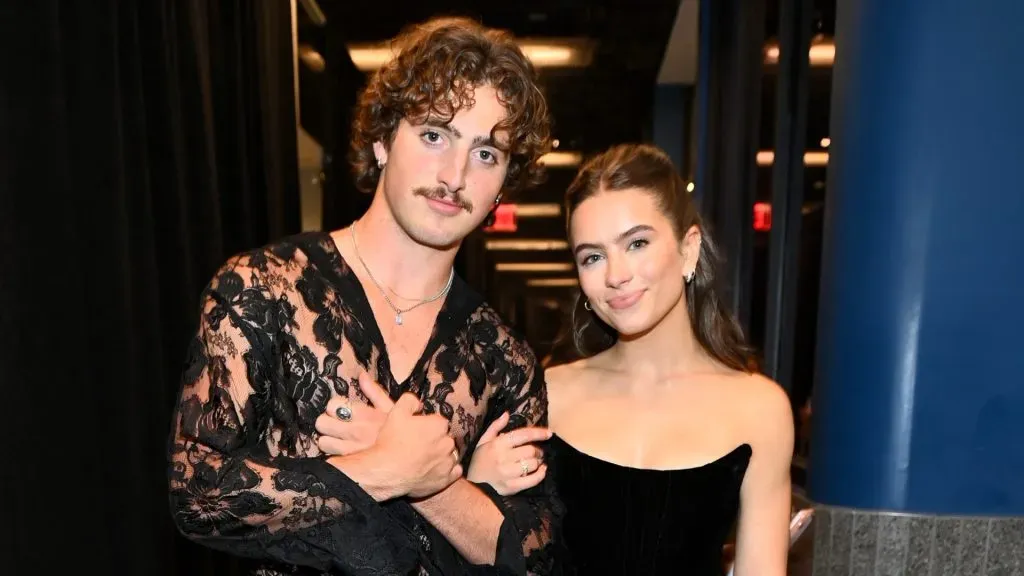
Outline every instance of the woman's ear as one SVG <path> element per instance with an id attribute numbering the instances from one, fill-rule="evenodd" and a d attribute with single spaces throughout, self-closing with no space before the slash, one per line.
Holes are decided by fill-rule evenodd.
<path id="1" fill-rule="evenodd" d="M 699 226 L 693 224 L 686 232 L 681 243 L 681 252 L 683 256 L 683 270 L 685 278 L 691 278 L 695 272 L 699 262 L 702 240 L 702 234 Z"/>

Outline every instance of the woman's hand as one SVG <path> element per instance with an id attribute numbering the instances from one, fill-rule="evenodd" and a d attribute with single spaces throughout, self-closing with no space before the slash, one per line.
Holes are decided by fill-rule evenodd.
<path id="1" fill-rule="evenodd" d="M 491 424 L 478 441 L 466 478 L 472 482 L 489 484 L 501 495 L 511 495 L 535 486 L 544 479 L 548 466 L 543 463 L 543 451 L 533 443 L 551 439 L 551 432 L 545 427 L 526 427 L 502 434 L 498 432 L 508 424 L 509 418 L 508 413 L 504 413 Z"/>

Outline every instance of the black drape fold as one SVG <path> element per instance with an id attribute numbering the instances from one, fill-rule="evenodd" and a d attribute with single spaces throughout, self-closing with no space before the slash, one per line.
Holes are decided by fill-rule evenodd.
<path id="1" fill-rule="evenodd" d="M 0 75 L 0 393 L 4 437 L 2 457 L 3 549 L 0 572 L 18 574 L 97 569 L 105 574 L 233 574 L 239 569 L 232 560 L 179 538 L 168 514 L 165 447 L 187 341 L 195 326 L 199 293 L 218 265 L 233 253 L 300 230 L 290 7 L 287 2 L 125 1 L 35 0 L 4 4 L 0 25 L 3 50 Z"/>

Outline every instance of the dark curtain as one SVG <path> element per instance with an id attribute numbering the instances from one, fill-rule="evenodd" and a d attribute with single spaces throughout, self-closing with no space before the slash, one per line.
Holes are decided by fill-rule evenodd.
<path id="1" fill-rule="evenodd" d="M 362 216 L 368 208 L 372 199 L 372 194 L 363 193 L 356 188 L 348 159 L 352 129 L 353 114 L 360 90 L 366 85 L 367 76 L 353 64 L 345 40 L 349 35 L 345 29 L 346 19 L 342 17 L 329 17 L 326 26 L 324 47 L 327 63 L 326 72 L 323 76 L 322 91 L 324 98 L 319 102 L 321 115 L 325 129 L 321 139 L 324 147 L 323 172 L 324 176 L 322 209 L 324 229 L 331 230 L 343 228 Z"/>
<path id="2" fill-rule="evenodd" d="M 300 230 L 290 8 L 288 1 L 224 2 L 159 0 L 70 2 L 61 0 L 3 3 L 0 36 L 4 47 L 0 75 L 0 242 L 0 360 L 2 364 L 3 488 L 0 498 L 4 529 L 0 573 L 19 574 L 94 571 L 105 574 L 237 574 L 235 562 L 187 542 L 176 533 L 167 505 L 165 450 L 188 337 L 195 327 L 199 292 L 220 263 L 236 252 Z"/>

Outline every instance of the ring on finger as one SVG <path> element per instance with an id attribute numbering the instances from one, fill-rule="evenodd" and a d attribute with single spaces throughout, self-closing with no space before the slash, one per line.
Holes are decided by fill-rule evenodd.
<path id="1" fill-rule="evenodd" d="M 338 407 L 335 411 L 336 416 L 341 420 L 346 422 L 351 421 L 352 417 L 352 410 L 350 405 L 347 402 L 343 405 Z"/>
<path id="2" fill-rule="evenodd" d="M 521 476 L 526 476 L 529 472 L 529 467 L 528 463 L 524 460 L 521 459 L 519 462 L 521 472 Z"/>

